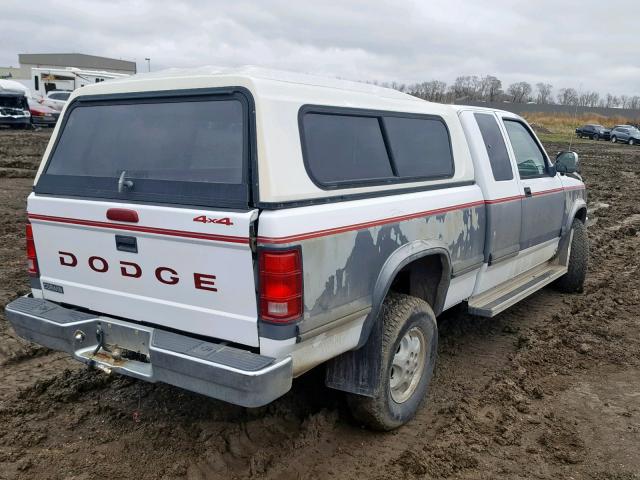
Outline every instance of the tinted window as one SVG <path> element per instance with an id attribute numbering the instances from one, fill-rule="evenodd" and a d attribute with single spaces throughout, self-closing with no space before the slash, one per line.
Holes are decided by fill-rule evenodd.
<path id="1" fill-rule="evenodd" d="M 492 169 L 494 179 L 497 181 L 513 180 L 513 171 L 502 133 L 501 133 L 495 117 L 489 114 L 474 113 L 475 117 L 483 138 Z"/>
<path id="2" fill-rule="evenodd" d="M 303 131 L 308 167 L 314 178 L 321 183 L 329 184 L 389 178 L 393 175 L 378 118 L 374 117 L 308 113 L 303 116 Z"/>
<path id="3" fill-rule="evenodd" d="M 214 101 L 81 106 L 72 110 L 47 170 L 47 174 L 118 178 L 122 171 L 126 171 L 127 178 L 209 182 L 238 183 L 242 182 L 243 134 L 243 116 L 241 103 L 233 100 L 223 101 Z"/>
<path id="4" fill-rule="evenodd" d="M 451 151 L 448 131 L 442 121 L 434 119 L 391 117 L 384 117 L 384 123 L 397 174 L 401 177 L 445 177 L 453 174 L 453 159 Z"/>
<path id="5" fill-rule="evenodd" d="M 530 132 L 526 129 L 524 125 L 517 121 L 505 120 L 504 123 L 515 155 L 520 176 L 521 178 L 543 175 L 546 171 L 546 164 L 544 155 Z"/>
<path id="6" fill-rule="evenodd" d="M 64 100 L 64 101 L 68 100 L 69 96 L 70 96 L 70 92 L 59 92 L 57 93 L 53 93 L 49 94 L 49 98 L 57 100 Z"/>
<path id="7" fill-rule="evenodd" d="M 246 208 L 249 202 L 248 169 L 249 150 L 247 120 L 248 112 L 245 98 L 239 94 L 140 100 L 126 102 L 121 100 L 86 102 L 71 108 L 62 126 L 62 131 L 47 164 L 46 168 L 35 187 L 36 193 L 146 201 L 234 208 Z M 118 181 L 124 171 L 124 179 L 133 183 L 126 188 Z"/>

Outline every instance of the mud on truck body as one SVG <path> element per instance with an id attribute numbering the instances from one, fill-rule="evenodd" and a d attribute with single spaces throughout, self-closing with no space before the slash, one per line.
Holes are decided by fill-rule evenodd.
<path id="1" fill-rule="evenodd" d="M 289 391 L 294 377 L 325 363 L 327 386 L 345 391 L 355 417 L 372 428 L 391 429 L 411 419 L 425 397 L 437 356 L 437 314 L 463 302 L 473 314 L 491 317 L 553 281 L 565 291 L 580 291 L 587 270 L 586 190 L 578 174 L 577 154 L 563 151 L 553 164 L 526 122 L 514 114 L 486 109 L 432 104 L 392 90 L 352 82 L 248 68 L 232 71 L 196 70 L 149 74 L 88 86 L 73 93 L 54 132 L 28 200 L 27 251 L 32 291 L 6 306 L 7 316 L 21 337 L 70 354 L 83 363 L 153 382 L 164 382 L 247 407 L 265 405 Z"/>

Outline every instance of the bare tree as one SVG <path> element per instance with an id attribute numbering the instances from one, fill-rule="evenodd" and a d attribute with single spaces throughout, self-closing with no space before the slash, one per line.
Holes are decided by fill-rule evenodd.
<path id="1" fill-rule="evenodd" d="M 418 83 L 407 87 L 407 93 L 422 99 L 435 102 L 445 102 L 446 98 L 447 84 L 444 82 L 436 80 Z"/>
<path id="2" fill-rule="evenodd" d="M 578 101 L 578 95 L 577 91 L 573 88 L 563 88 L 559 90 L 557 97 L 558 104 L 563 105 L 576 105 Z"/>
<path id="3" fill-rule="evenodd" d="M 617 107 L 620 103 L 620 101 L 618 97 L 609 93 L 607 93 L 605 98 L 604 101 L 604 106 L 607 108 L 613 108 Z"/>
<path id="4" fill-rule="evenodd" d="M 630 98 L 626 95 L 621 95 L 620 98 L 620 107 L 624 109 L 625 109 L 629 108 L 630 100 Z"/>
<path id="5" fill-rule="evenodd" d="M 450 88 L 455 100 L 459 100 L 472 101 L 480 99 L 481 93 L 482 82 L 480 78 L 474 75 L 475 76 L 463 76 L 457 77 L 454 83 Z"/>
<path id="6" fill-rule="evenodd" d="M 502 82 L 496 76 L 487 75 L 481 79 L 482 89 L 482 99 L 489 102 L 493 102 L 498 100 L 499 96 L 503 94 L 502 87 Z"/>
<path id="7" fill-rule="evenodd" d="M 507 90 L 507 94 L 510 95 L 512 102 L 517 103 L 524 103 L 529 100 L 529 96 L 532 92 L 532 88 L 530 84 L 526 82 L 516 82 L 518 83 L 511 84 Z"/>
<path id="8" fill-rule="evenodd" d="M 549 104 L 553 102 L 552 92 L 553 88 L 552 84 L 540 82 L 536 84 L 537 93 L 536 102 L 539 104 Z"/>
<path id="9" fill-rule="evenodd" d="M 600 96 L 597 92 L 584 92 L 579 94 L 577 100 L 577 105 L 583 107 L 597 107 Z"/>
<path id="10" fill-rule="evenodd" d="M 448 86 L 446 82 L 435 80 L 421 82 L 409 85 L 397 82 L 387 82 L 379 83 L 375 81 L 367 82 L 373 84 L 395 89 L 426 100 L 441 103 L 471 102 L 476 101 L 496 102 L 506 98 L 515 103 L 522 103 L 533 100 L 540 104 L 553 104 L 555 99 L 559 105 L 571 106 L 640 109 L 640 96 L 631 96 L 625 95 L 617 96 L 610 93 L 601 96 L 598 92 L 592 91 L 578 92 L 573 88 L 569 87 L 559 89 L 554 99 L 553 84 L 540 82 L 535 85 L 535 95 L 532 95 L 533 89 L 528 82 L 517 82 L 510 85 L 504 94 L 501 80 L 492 75 L 479 76 L 475 75 L 458 76 L 454 83 Z"/>

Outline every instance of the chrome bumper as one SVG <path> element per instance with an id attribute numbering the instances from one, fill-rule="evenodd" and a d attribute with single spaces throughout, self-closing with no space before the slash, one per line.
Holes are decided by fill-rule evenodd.
<path id="1" fill-rule="evenodd" d="M 5 307 L 6 315 L 18 335 L 25 339 L 55 350 L 68 352 L 78 360 L 107 372 L 120 373 L 151 382 L 163 382 L 231 403 L 247 407 L 256 407 L 264 405 L 283 395 L 291 388 L 292 376 L 292 358 L 275 359 L 218 343 L 208 342 L 168 331 L 102 316 L 95 315 L 64 307 L 46 300 L 26 296 L 16 299 Z M 98 345 L 104 346 L 96 352 Z"/>

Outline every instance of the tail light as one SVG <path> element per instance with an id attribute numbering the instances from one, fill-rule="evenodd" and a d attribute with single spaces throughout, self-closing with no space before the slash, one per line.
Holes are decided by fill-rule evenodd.
<path id="1" fill-rule="evenodd" d="M 37 257 L 33 235 L 32 229 L 32 225 L 28 223 L 26 226 L 26 247 L 27 261 L 28 271 L 29 275 L 34 277 L 39 276 Z"/>
<path id="2" fill-rule="evenodd" d="M 262 320 L 276 324 L 291 323 L 302 316 L 302 277 L 301 254 L 300 249 L 288 249 L 286 250 L 260 250 L 259 257 L 259 282 L 260 316 Z"/>

